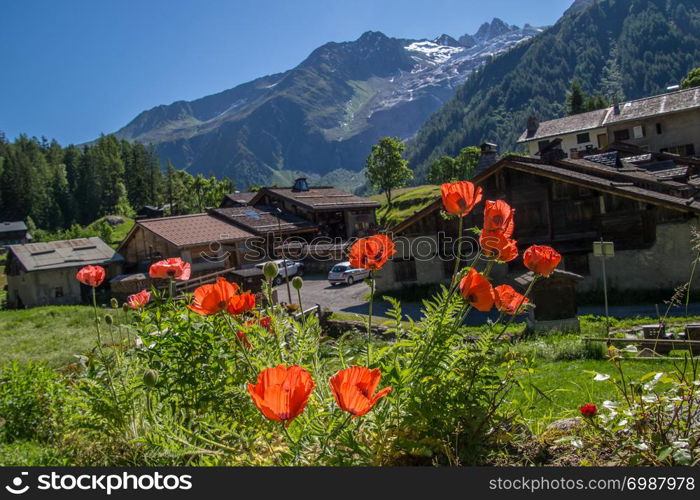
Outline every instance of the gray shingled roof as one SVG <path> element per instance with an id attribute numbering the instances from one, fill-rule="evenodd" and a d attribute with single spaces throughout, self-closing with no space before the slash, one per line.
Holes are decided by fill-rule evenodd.
<path id="1" fill-rule="evenodd" d="M 580 132 L 617 123 L 671 113 L 689 109 L 700 108 L 700 87 L 696 87 L 621 103 L 619 114 L 614 114 L 612 106 L 604 109 L 568 116 L 540 123 L 534 134 L 528 135 L 527 131 L 523 132 L 517 142 L 537 140 L 576 132 Z"/>
<path id="2" fill-rule="evenodd" d="M 81 267 L 87 265 L 106 265 L 124 260 L 122 256 L 117 253 L 99 238 L 95 237 L 66 240 L 32 243 L 20 245 L 8 245 L 8 250 L 20 263 L 27 272 L 62 268 Z"/>
<path id="3" fill-rule="evenodd" d="M 540 123 L 534 134 L 529 136 L 527 130 L 519 137 L 518 142 L 537 140 L 560 135 L 603 127 L 608 108 L 577 114 Z"/>
<path id="4" fill-rule="evenodd" d="M 265 193 L 270 193 L 294 201 L 299 204 L 315 210 L 333 210 L 347 208 L 378 208 L 381 204 L 370 199 L 358 196 L 336 188 L 330 187 L 312 187 L 305 191 L 297 191 L 290 187 L 286 188 L 269 188 L 267 187 L 260 190 L 255 198 L 250 203 L 255 205 L 263 197 Z"/>
<path id="5" fill-rule="evenodd" d="M 24 231 L 28 229 L 26 225 L 23 221 L 6 221 L 0 223 L 0 233 L 4 233 Z"/>
<path id="6" fill-rule="evenodd" d="M 226 198 L 227 198 L 233 202 L 241 205 L 245 205 L 249 203 L 253 199 L 257 193 L 255 192 L 236 192 L 232 193 L 226 194 Z"/>
<path id="7" fill-rule="evenodd" d="M 316 225 L 309 221 L 291 213 L 284 211 L 279 215 L 274 207 L 259 205 L 257 206 L 248 206 L 221 208 L 215 209 L 211 212 L 226 220 L 255 234 L 264 234 L 281 231 L 284 232 L 290 232 L 315 229 Z"/>
<path id="8" fill-rule="evenodd" d="M 694 88 L 658 95 L 626 102 L 620 104 L 620 113 L 616 114 L 611 112 L 608 113 L 605 123 L 608 124 L 616 123 L 675 112 L 696 108 L 700 108 L 700 87 Z"/>

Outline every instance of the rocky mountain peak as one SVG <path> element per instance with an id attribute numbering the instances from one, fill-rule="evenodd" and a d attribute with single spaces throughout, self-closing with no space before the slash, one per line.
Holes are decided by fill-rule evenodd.
<path id="1" fill-rule="evenodd" d="M 490 22 L 486 22 L 481 25 L 474 37 L 478 41 L 486 41 L 509 32 L 519 29 L 517 26 L 508 24 L 496 17 Z"/>
<path id="2" fill-rule="evenodd" d="M 432 41 L 438 45 L 454 47 L 459 47 L 464 46 L 455 39 L 449 35 L 443 33 Z"/>

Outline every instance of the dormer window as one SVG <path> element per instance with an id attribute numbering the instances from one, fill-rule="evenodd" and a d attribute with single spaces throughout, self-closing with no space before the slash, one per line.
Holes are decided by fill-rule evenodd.
<path id="1" fill-rule="evenodd" d="M 295 180 L 292 190 L 296 192 L 305 192 L 309 190 L 308 184 L 306 178 L 299 178 Z"/>

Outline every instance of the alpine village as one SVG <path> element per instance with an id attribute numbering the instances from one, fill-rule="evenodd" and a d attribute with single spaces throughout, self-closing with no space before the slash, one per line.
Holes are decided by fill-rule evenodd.
<path id="1" fill-rule="evenodd" d="M 0 465 L 153 466 L 182 465 L 309 466 L 698 466 L 700 462 L 700 102 L 700 4 L 695 0 L 576 0 L 554 24 L 515 26 L 495 17 L 473 33 L 409 40 L 370 30 L 355 40 L 322 44 L 297 66 L 215 94 L 145 110 L 120 129 L 82 144 L 65 144 L 43 137 L 0 137 Z"/>

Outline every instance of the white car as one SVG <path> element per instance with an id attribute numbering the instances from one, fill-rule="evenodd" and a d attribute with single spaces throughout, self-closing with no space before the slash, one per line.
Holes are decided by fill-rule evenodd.
<path id="1" fill-rule="evenodd" d="M 359 268 L 355 268 L 351 266 L 350 262 L 346 261 L 337 264 L 332 268 L 328 275 L 328 280 L 332 286 L 342 283 L 349 285 L 369 277 L 369 270 Z"/>
<path id="2" fill-rule="evenodd" d="M 290 278 L 294 276 L 302 276 L 303 274 L 304 267 L 303 263 L 294 261 L 288 259 L 286 260 L 281 259 L 272 261 L 278 265 L 279 273 L 273 280 L 273 285 L 278 286 L 284 281 L 287 274 Z M 262 270 L 266 263 L 256 264 L 256 267 Z M 285 261 L 286 263 L 286 269 L 285 266 Z"/>

